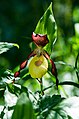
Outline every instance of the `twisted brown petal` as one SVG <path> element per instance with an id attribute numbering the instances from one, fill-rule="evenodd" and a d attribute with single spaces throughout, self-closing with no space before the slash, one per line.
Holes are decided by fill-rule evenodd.
<path id="1" fill-rule="evenodd" d="M 25 68 L 27 64 L 27 60 L 23 62 L 20 64 L 20 70 L 24 69 Z"/>
<path id="2" fill-rule="evenodd" d="M 51 60 L 49 54 L 45 52 L 44 56 L 45 54 L 45 56 L 50 62 L 52 66 L 51 71 L 51 73 L 55 76 L 56 80 L 56 85 L 58 89 L 58 85 L 59 81 L 57 77 L 57 70 L 55 65 L 52 59 Z"/>
<path id="3" fill-rule="evenodd" d="M 28 57 L 27 60 L 26 60 L 20 64 L 20 68 L 19 71 L 15 72 L 14 75 L 15 78 L 19 76 L 20 75 L 20 71 L 25 68 L 28 62 L 29 58 L 30 58 L 35 55 L 35 52 L 33 50 Z"/>
<path id="4" fill-rule="evenodd" d="M 14 73 L 14 76 L 15 78 L 19 76 L 20 74 L 20 72 L 18 71 Z"/>

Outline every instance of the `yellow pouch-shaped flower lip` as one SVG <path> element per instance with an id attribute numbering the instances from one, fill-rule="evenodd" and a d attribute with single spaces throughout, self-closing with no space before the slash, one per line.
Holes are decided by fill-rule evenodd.
<path id="1" fill-rule="evenodd" d="M 30 60 L 29 67 L 29 72 L 32 78 L 42 78 L 45 73 L 47 72 L 48 68 L 48 61 L 47 60 L 43 55 L 39 56 L 35 55 L 31 61 Z"/>

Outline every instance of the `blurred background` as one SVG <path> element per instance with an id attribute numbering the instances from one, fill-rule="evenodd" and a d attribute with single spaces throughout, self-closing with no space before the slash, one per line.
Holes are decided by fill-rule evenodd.
<path id="1" fill-rule="evenodd" d="M 51 2 L 53 3 L 53 11 L 55 19 L 57 24 L 58 30 L 58 34 L 57 41 L 53 48 L 52 52 L 51 57 L 55 63 L 57 68 L 59 82 L 70 81 L 74 82 L 78 84 L 79 84 L 79 57 L 77 57 L 79 52 L 79 0 L 0 0 L 0 42 L 18 43 L 16 44 L 18 44 L 20 48 L 19 49 L 15 47 L 11 48 L 8 52 L 2 53 L 0 56 L 0 71 L 3 67 L 4 70 L 9 69 L 13 72 L 17 71 L 19 64 L 25 60 L 31 51 L 30 42 L 31 44 L 32 40 L 31 36 L 33 31 L 34 31 L 39 19 L 41 18 L 45 11 L 47 9 Z M 59 90 L 56 90 L 56 87 L 52 86 L 53 88 L 46 90 L 48 94 L 59 94 L 65 97 L 75 96 L 79 96 L 79 89 L 74 86 L 68 85 L 60 86 L 59 84 Z M 37 80 L 32 80 L 31 76 L 28 74 L 28 70 L 27 68 L 23 74 L 25 77 L 19 79 L 21 79 L 19 84 L 21 84 L 26 87 L 30 87 L 27 89 L 31 89 L 34 92 L 40 90 L 40 85 L 35 81 Z M 52 76 L 47 73 L 46 74 L 43 78 L 43 87 L 46 88 L 54 83 L 56 82 L 55 77 Z M 3 78 L 5 82 L 7 82 L 8 76 L 4 77 L 2 77 L 2 73 L 6 74 L 7 73 L 2 72 L 3 70 L 0 73 L 1 78 Z M 11 90 L 18 91 L 17 89 L 13 89 L 11 85 Z M 13 96 L 10 102 L 10 99 L 9 102 L 11 104 L 13 100 Z M 77 60 L 77 67 L 75 67 L 75 64 Z M 3 96 L 3 92 L 1 92 L 2 94 Z M 8 98 L 4 98 L 7 99 L 8 101 Z"/>
<path id="2" fill-rule="evenodd" d="M 19 50 L 17 48 L 13 48 L 9 51 L 6 53 L 2 53 L 4 54 L 0 55 L 0 65 L 6 68 L 8 68 L 12 70 L 23 61 L 26 59 L 31 50 L 29 46 L 29 43 L 32 41 L 31 36 L 32 33 L 35 29 L 37 23 L 40 18 L 51 2 L 53 2 L 53 10 L 55 18 L 58 28 L 58 40 L 54 47 L 52 54 L 52 59 L 53 57 L 54 61 L 60 61 L 58 60 L 64 61 L 68 63 L 73 64 L 75 60 L 77 54 L 79 50 L 79 41 L 78 37 L 77 40 L 74 40 L 74 37 L 79 36 L 74 26 L 75 26 L 75 24 L 79 22 L 79 1 L 77 0 L 0 0 L 0 42 L 10 42 L 19 44 L 20 47 Z M 77 28 L 78 30 L 78 27 Z"/>
<path id="3" fill-rule="evenodd" d="M 4 69 L 9 69 L 13 71 L 15 71 L 17 66 L 19 66 L 21 62 L 23 62 L 27 57 L 31 50 L 30 45 L 31 41 L 32 43 L 31 35 L 33 31 L 34 31 L 39 19 L 40 19 L 51 2 L 53 3 L 53 10 L 55 19 L 57 24 L 58 30 L 58 39 L 54 47 L 53 48 L 51 56 L 56 65 L 58 73 L 58 76 L 59 82 L 68 81 L 72 81 L 78 83 L 78 80 L 79 76 L 77 76 L 75 68 L 76 57 L 77 57 L 79 50 L 79 1 L 77 0 L 0 0 L 0 42 L 8 42 L 17 43 L 20 47 L 19 49 L 15 47 L 11 49 L 7 52 L 0 55 L 0 66 L 6 68 Z M 75 95 L 79 96 L 79 92 L 76 87 L 70 86 L 64 86 L 64 87 L 65 91 L 62 91 L 60 90 L 61 93 L 66 91 L 66 94 L 69 95 Z M 38 89 L 38 83 L 31 82 L 33 81 L 31 80 L 29 80 L 29 83 L 24 84 L 27 85 L 31 85 L 31 87 L 34 91 L 34 89 Z M 46 81 L 45 86 L 52 84 L 51 77 L 45 77 L 45 82 L 47 78 L 47 83 Z M 77 69 L 79 69 L 79 59 L 78 57 Z M 54 93 L 55 93 L 55 90 L 50 91 Z M 27 75 L 26 80 L 29 79 L 28 76 Z"/>

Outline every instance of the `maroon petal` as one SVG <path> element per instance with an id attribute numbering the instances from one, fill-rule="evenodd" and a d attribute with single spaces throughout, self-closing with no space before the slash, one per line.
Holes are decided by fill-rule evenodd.
<path id="1" fill-rule="evenodd" d="M 54 76 L 57 77 L 57 70 L 55 65 L 53 61 L 51 60 L 50 60 L 52 67 L 51 71 Z"/>
<path id="2" fill-rule="evenodd" d="M 25 68 L 27 64 L 27 60 L 23 62 L 20 64 L 20 70 L 24 69 Z"/>
<path id="3" fill-rule="evenodd" d="M 15 78 L 19 76 L 20 74 L 20 72 L 18 71 L 14 73 L 14 76 Z"/>
<path id="4" fill-rule="evenodd" d="M 32 37 L 33 41 L 36 45 L 44 47 L 49 41 L 48 40 L 47 35 L 37 34 L 36 35 L 33 31 Z"/>
<path id="5" fill-rule="evenodd" d="M 28 62 L 29 58 L 30 58 L 35 55 L 36 55 L 34 51 L 32 51 L 28 57 L 27 60 L 26 60 L 20 64 L 20 68 L 19 71 L 15 72 L 14 75 L 15 78 L 19 76 L 20 75 L 20 71 L 25 68 Z"/>
<path id="6" fill-rule="evenodd" d="M 50 60 L 50 62 L 52 65 L 51 73 L 55 76 L 56 80 L 56 85 L 58 89 L 58 85 L 59 81 L 57 77 L 57 70 L 55 65 L 53 61 L 54 60 Z"/>
<path id="7" fill-rule="evenodd" d="M 36 53 L 37 52 L 33 51 L 28 55 L 28 60 L 32 57 L 36 55 Z"/>
<path id="8" fill-rule="evenodd" d="M 55 65 L 52 59 L 50 59 L 50 55 L 46 52 L 45 51 L 44 55 L 50 62 L 52 67 L 51 68 L 51 73 L 55 76 L 56 80 L 56 85 L 58 89 L 58 85 L 59 81 L 57 77 L 57 70 Z"/>
<path id="9" fill-rule="evenodd" d="M 45 50 L 44 55 L 48 60 L 50 60 L 50 56 Z"/>

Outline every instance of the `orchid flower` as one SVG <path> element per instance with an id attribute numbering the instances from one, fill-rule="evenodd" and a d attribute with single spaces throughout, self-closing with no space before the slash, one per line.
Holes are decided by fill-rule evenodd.
<path id="1" fill-rule="evenodd" d="M 55 76 L 56 80 L 56 85 L 58 88 L 58 84 L 57 71 L 56 67 L 52 59 L 50 59 L 50 56 L 43 48 L 49 41 L 47 37 L 47 35 L 37 34 L 36 35 L 33 31 L 32 35 L 32 39 L 34 43 L 36 46 L 35 50 L 32 51 L 25 61 L 20 64 L 20 68 L 19 71 L 15 72 L 14 75 L 15 78 L 19 76 L 22 69 L 23 69 L 27 66 L 28 60 L 32 57 L 33 57 L 29 64 L 28 69 L 29 67 L 29 74 L 30 74 L 32 78 L 37 78 L 35 79 L 42 78 L 48 70 L 49 65 L 48 62 L 49 60 L 51 67 L 51 73 Z"/>

